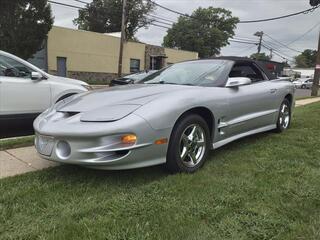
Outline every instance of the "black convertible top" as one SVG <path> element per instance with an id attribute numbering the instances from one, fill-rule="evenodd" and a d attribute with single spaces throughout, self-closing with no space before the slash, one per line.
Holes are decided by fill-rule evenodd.
<path id="1" fill-rule="evenodd" d="M 228 56 L 223 56 L 219 57 L 214 57 L 210 59 L 215 59 L 228 60 L 233 61 L 237 63 L 247 63 L 249 62 L 254 63 L 259 66 L 261 70 L 265 73 L 270 80 L 275 79 L 276 79 L 276 76 L 269 71 L 266 67 L 264 63 L 259 61 L 244 57 Z"/>

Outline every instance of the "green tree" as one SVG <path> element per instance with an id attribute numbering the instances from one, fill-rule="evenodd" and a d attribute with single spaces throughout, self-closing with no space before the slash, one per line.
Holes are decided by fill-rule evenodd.
<path id="1" fill-rule="evenodd" d="M 251 59 L 260 60 L 272 60 L 269 58 L 271 57 L 265 54 L 267 53 L 255 53 L 250 56 Z"/>
<path id="2" fill-rule="evenodd" d="M 209 7 L 210 8 L 199 8 L 192 13 L 191 17 L 183 16 L 179 17 L 178 22 L 173 24 L 172 28 L 168 30 L 167 34 L 164 38 L 163 46 L 198 52 L 200 57 L 203 58 L 210 57 L 219 54 L 221 48 L 229 44 L 228 39 L 234 36 L 234 31 L 239 20 L 238 18 L 232 16 L 232 12 L 225 9 Z"/>
<path id="3" fill-rule="evenodd" d="M 122 0 L 94 0 L 91 3 L 86 5 L 85 9 L 80 9 L 78 18 L 74 19 L 74 23 L 79 29 L 96 32 L 102 33 L 119 32 L 121 31 L 122 11 Z M 147 18 L 146 14 L 152 12 L 154 8 L 154 4 L 150 1 L 138 0 L 127 0 L 127 6 L 126 33 L 127 39 L 133 39 L 134 35 L 140 27 L 141 28 L 146 26 L 152 21 Z"/>
<path id="4" fill-rule="evenodd" d="M 9 52 L 25 59 L 29 58 L 39 50 L 40 50 L 48 32 L 52 28 L 53 20 L 51 13 L 51 8 L 49 4 L 47 4 L 47 0 L 0 0 L 0 49 Z"/>
<path id="5" fill-rule="evenodd" d="M 295 59 L 296 67 L 301 68 L 314 68 L 316 64 L 317 51 L 316 50 L 306 49 L 299 55 L 295 57 Z"/>

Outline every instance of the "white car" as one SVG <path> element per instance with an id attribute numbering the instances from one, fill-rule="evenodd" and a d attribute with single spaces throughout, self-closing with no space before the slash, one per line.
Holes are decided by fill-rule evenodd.
<path id="1" fill-rule="evenodd" d="M 90 87 L 87 83 L 80 81 L 51 75 L 45 72 L 31 64 L 13 55 L 3 51 L 0 51 L 0 123 L 2 132 L 5 128 L 9 128 L 7 123 L 12 123 L 19 119 L 22 123 L 28 120 L 32 123 L 33 119 L 42 112 L 58 101 L 77 93 L 88 91 Z"/>
<path id="2" fill-rule="evenodd" d="M 304 79 L 299 79 L 293 82 L 293 84 L 294 84 L 296 88 L 306 89 L 310 89 L 312 87 L 313 83 L 313 79 L 307 78 L 302 78 Z"/>

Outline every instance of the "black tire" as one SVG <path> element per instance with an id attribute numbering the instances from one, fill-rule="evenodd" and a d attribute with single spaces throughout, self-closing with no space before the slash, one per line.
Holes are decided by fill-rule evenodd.
<path id="1" fill-rule="evenodd" d="M 290 127 L 291 121 L 291 105 L 288 99 L 284 99 L 280 106 L 278 115 L 277 124 L 276 132 L 280 133 L 286 130 Z M 286 108 L 285 112 L 286 112 L 284 115 L 283 109 L 284 107 Z M 286 115 L 288 118 L 288 120 L 285 120 Z"/>
<path id="2" fill-rule="evenodd" d="M 210 134 L 208 126 L 204 119 L 200 116 L 195 114 L 191 114 L 184 117 L 176 123 L 171 134 L 167 154 L 166 168 L 173 173 L 179 172 L 192 173 L 196 171 L 202 167 L 208 155 L 210 148 Z M 187 148 L 184 147 L 185 139 L 187 139 L 182 137 L 188 135 L 184 135 L 189 129 L 192 130 L 196 126 L 198 136 L 195 136 L 193 141 L 188 138 L 186 138 L 190 141 Z M 199 154 L 193 154 L 197 151 L 201 151 L 198 161 L 193 161 L 191 156 L 195 157 Z M 182 161 L 181 150 L 185 149 L 184 153 L 188 152 Z M 192 166 L 187 166 L 189 162 Z M 200 147 L 198 143 L 202 142 Z M 194 152 L 191 152 L 193 148 Z M 204 146 L 204 148 L 201 147 Z"/>
<path id="3" fill-rule="evenodd" d="M 306 89 L 306 85 L 301 85 L 301 89 Z"/>

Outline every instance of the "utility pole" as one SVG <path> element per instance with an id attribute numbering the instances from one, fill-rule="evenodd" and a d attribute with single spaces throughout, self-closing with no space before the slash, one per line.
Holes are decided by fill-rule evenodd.
<path id="1" fill-rule="evenodd" d="M 122 10 L 122 15 L 121 32 L 120 48 L 119 55 L 118 72 L 118 77 L 121 77 L 122 73 L 122 69 L 123 55 L 123 51 L 124 45 L 126 38 L 126 25 L 125 27 L 126 21 L 126 10 L 127 0 L 121 0 L 123 1 Z"/>
<path id="2" fill-rule="evenodd" d="M 270 57 L 269 55 L 270 59 L 271 61 L 273 57 L 273 49 L 270 49 Z"/>
<path id="3" fill-rule="evenodd" d="M 259 37 L 258 52 L 256 53 L 260 54 L 261 50 L 262 42 L 262 40 L 264 33 L 263 31 L 259 31 L 261 32 L 257 32 L 253 35 Z"/>
<path id="4" fill-rule="evenodd" d="M 320 75 L 320 32 L 319 30 L 319 34 L 318 47 L 317 56 L 315 70 L 313 83 L 312 88 L 311 96 L 318 96 L 319 89 Z"/>

